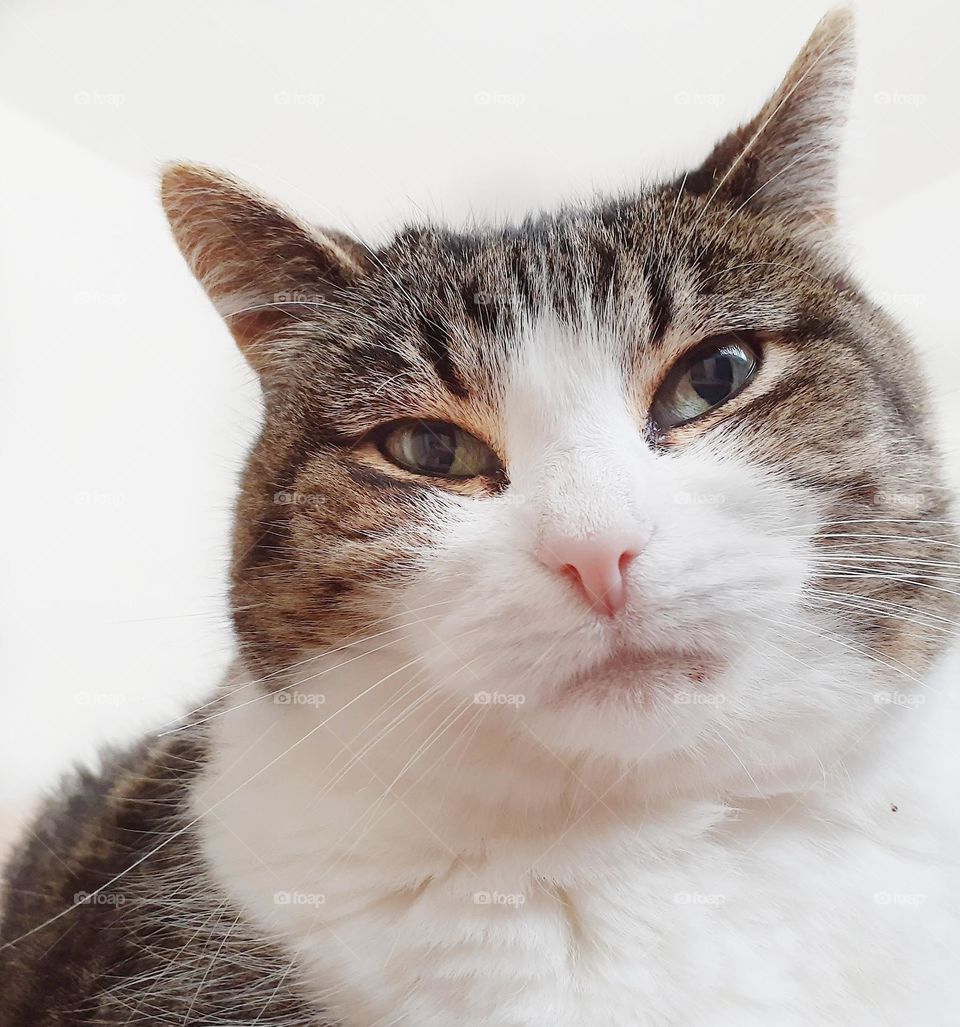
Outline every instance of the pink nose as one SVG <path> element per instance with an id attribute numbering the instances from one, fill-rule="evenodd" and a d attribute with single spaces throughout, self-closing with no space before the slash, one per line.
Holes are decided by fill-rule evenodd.
<path id="1" fill-rule="evenodd" d="M 543 539 L 538 555 L 542 563 L 550 569 L 570 577 L 587 603 L 597 612 L 613 616 L 624 608 L 627 596 L 625 576 L 630 562 L 644 549 L 645 541 L 640 532 L 619 529 L 584 538 L 574 538 L 552 533 Z"/>

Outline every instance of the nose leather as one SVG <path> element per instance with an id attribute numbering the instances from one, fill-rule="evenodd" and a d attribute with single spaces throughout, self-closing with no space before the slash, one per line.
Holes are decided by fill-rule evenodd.
<path id="1" fill-rule="evenodd" d="M 588 537 L 572 537 L 557 533 L 548 533 L 542 540 L 538 554 L 542 563 L 550 569 L 571 579 L 584 599 L 594 611 L 613 617 L 625 607 L 627 598 L 626 572 L 633 559 L 641 553 L 646 541 L 639 531 L 628 529 L 611 529 Z"/>

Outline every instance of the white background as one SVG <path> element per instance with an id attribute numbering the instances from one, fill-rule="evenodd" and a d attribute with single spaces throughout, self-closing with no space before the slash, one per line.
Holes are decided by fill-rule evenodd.
<path id="1" fill-rule="evenodd" d="M 167 158 L 192 158 L 231 168 L 319 221 L 378 240 L 404 219 L 507 218 L 569 197 L 638 186 L 647 175 L 674 172 L 701 159 L 715 139 L 759 108 L 822 13 L 824 1 L 768 2 L 433 3 L 35 2 L 0 5 L 0 333 L 1 482 L 0 826 L 66 764 L 203 700 L 214 686 L 231 650 L 224 595 L 230 505 L 242 458 L 259 417 L 257 386 L 172 245 L 156 199 L 156 171 Z M 956 398 L 960 156 L 958 107 L 960 19 L 955 1 L 859 4 L 860 74 L 844 174 L 845 224 L 860 274 L 914 332 L 933 371 L 942 407 Z M 945 449 L 956 450 L 955 421 L 944 428 Z"/>

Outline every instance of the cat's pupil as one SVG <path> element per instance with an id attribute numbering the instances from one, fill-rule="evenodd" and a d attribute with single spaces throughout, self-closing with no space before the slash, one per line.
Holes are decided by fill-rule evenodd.
<path id="1" fill-rule="evenodd" d="M 457 443 L 457 430 L 451 425 L 439 425 L 423 426 L 411 433 L 410 446 L 410 454 L 413 463 L 425 471 L 441 474 L 447 474 L 453 465 L 456 457 Z"/>
<path id="2" fill-rule="evenodd" d="M 724 351 L 718 351 L 693 366 L 690 371 L 690 382 L 692 387 L 701 398 L 712 406 L 719 403 L 728 396 L 734 387 L 737 375 L 736 363 L 732 354 Z"/>

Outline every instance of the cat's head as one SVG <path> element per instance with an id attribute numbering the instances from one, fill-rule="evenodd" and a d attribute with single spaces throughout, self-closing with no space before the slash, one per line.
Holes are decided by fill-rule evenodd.
<path id="1" fill-rule="evenodd" d="M 432 226 L 404 230 L 380 250 L 305 223 L 226 175 L 197 166 L 173 165 L 164 176 L 163 199 L 181 250 L 263 381 L 266 424 L 248 463 L 238 509 L 233 574 L 234 621 L 246 658 L 270 684 L 290 686 L 285 669 L 344 643 L 390 653 L 446 695 L 487 705 L 508 732 L 522 723 L 558 753 L 641 761 L 681 750 L 710 770 L 710 754 L 734 752 L 744 770 L 788 768 L 846 743 L 872 719 L 889 714 L 877 692 L 909 690 L 942 647 L 953 598 L 936 570 L 952 538 L 916 357 L 895 325 L 848 278 L 834 227 L 838 143 L 852 82 L 852 31 L 846 11 L 825 17 L 762 112 L 721 142 L 699 169 L 618 200 L 537 216 L 514 228 L 464 234 Z"/>

